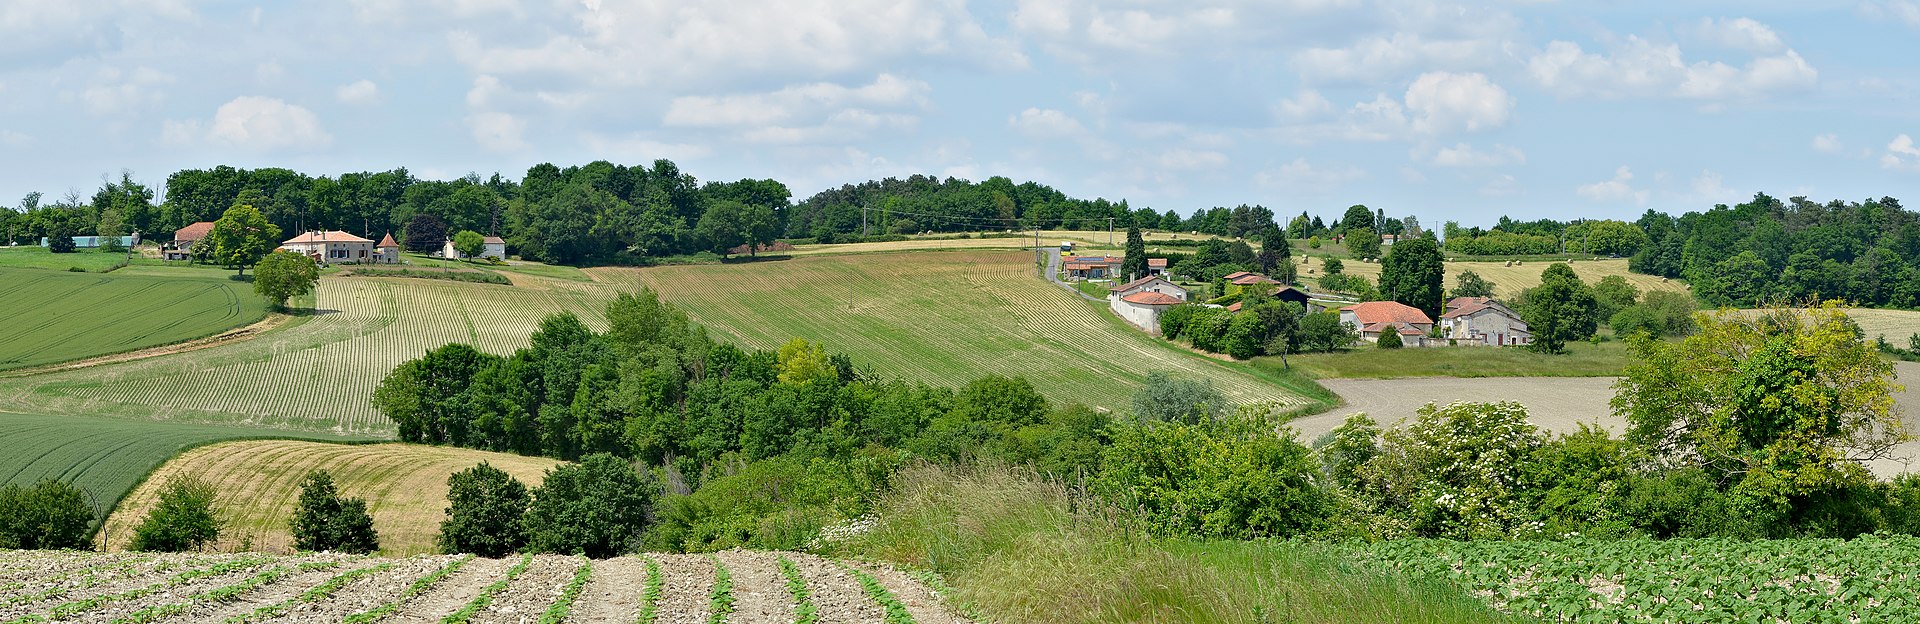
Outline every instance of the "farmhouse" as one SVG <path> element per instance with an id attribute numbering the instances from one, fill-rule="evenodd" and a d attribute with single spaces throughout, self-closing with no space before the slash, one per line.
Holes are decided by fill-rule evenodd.
<path id="1" fill-rule="evenodd" d="M 213 221 L 200 221 L 176 230 L 172 241 L 163 245 L 161 251 L 164 260 L 190 260 L 192 246 L 209 234 L 214 225 Z"/>
<path id="2" fill-rule="evenodd" d="M 1167 258 L 1149 258 L 1147 261 L 1147 275 L 1152 276 L 1159 275 L 1163 275 L 1168 272 L 1169 262 Z"/>
<path id="3" fill-rule="evenodd" d="M 1280 282 L 1271 278 L 1256 273 L 1248 272 L 1239 272 L 1227 275 L 1225 279 L 1231 284 L 1244 287 L 1262 284 L 1280 284 Z"/>
<path id="4" fill-rule="evenodd" d="M 1116 276 L 1122 263 L 1123 258 L 1112 256 L 1084 256 L 1082 257 L 1068 257 L 1064 259 L 1063 268 L 1071 278 L 1082 279 L 1102 279 Z"/>
<path id="5" fill-rule="evenodd" d="M 1527 345 L 1532 342 L 1532 335 L 1526 323 L 1513 311 L 1505 305 L 1491 298 L 1479 297 L 1460 297 L 1449 301 L 1440 321 L 1443 334 L 1452 344 L 1479 346 L 1516 346 Z"/>
<path id="6" fill-rule="evenodd" d="M 1110 289 L 1108 297 L 1110 308 L 1124 320 L 1150 333 L 1158 333 L 1160 315 L 1173 306 L 1186 302 L 1188 294 L 1186 290 L 1158 276 L 1147 276 Z"/>
<path id="7" fill-rule="evenodd" d="M 1377 341 L 1383 332 L 1390 327 L 1399 333 L 1405 346 L 1412 347 L 1437 346 L 1445 342 L 1432 341 L 1427 338 L 1435 323 L 1418 309 L 1394 301 L 1373 301 L 1349 306 L 1339 309 L 1340 321 L 1359 333 L 1363 339 L 1370 342 Z"/>
<path id="8" fill-rule="evenodd" d="M 401 250 L 389 232 L 383 238 L 375 247 L 375 257 L 374 261 L 378 263 L 390 264 L 399 263 L 399 251 Z"/>
<path id="9" fill-rule="evenodd" d="M 304 254 L 318 262 L 327 264 L 338 263 L 365 263 L 375 261 L 375 242 L 370 240 L 341 231 L 330 230 L 326 231 L 310 231 L 283 242 L 279 248 L 283 250 Z"/>
<path id="10" fill-rule="evenodd" d="M 1283 286 L 1275 287 L 1270 294 L 1276 299 L 1285 302 L 1291 302 L 1300 305 L 1303 312 L 1308 313 L 1316 311 L 1316 306 L 1310 303 L 1308 294 L 1290 286 Z M 1229 311 L 1238 312 L 1242 305 L 1239 301 L 1226 307 Z"/>
<path id="11" fill-rule="evenodd" d="M 489 235 L 484 237 L 483 251 L 478 256 L 500 260 L 504 260 L 506 256 L 504 238 Z M 453 240 L 448 240 L 443 243 L 441 257 L 448 259 L 462 259 L 466 257 L 454 248 Z"/>

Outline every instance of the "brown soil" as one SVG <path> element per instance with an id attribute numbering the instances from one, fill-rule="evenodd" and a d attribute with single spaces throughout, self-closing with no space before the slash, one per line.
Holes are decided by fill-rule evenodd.
<path id="1" fill-rule="evenodd" d="M 231 602 L 199 605 L 195 608 L 160 621 L 163 624 L 184 624 L 200 622 L 222 622 L 230 618 L 251 613 L 260 608 L 286 601 L 342 573 L 379 564 L 381 560 L 334 553 L 323 553 L 298 561 L 288 561 L 292 566 L 305 561 L 339 560 L 342 564 L 333 568 L 294 573 L 277 581 L 241 595 Z"/>
<path id="2" fill-rule="evenodd" d="M 287 324 L 293 317 L 286 314 L 269 312 L 266 317 L 252 324 L 226 331 L 215 335 L 189 341 L 38 367 L 11 370 L 0 374 L 0 378 L 28 376 L 54 372 L 86 368 L 108 364 L 139 360 L 203 349 L 224 344 L 250 339 Z"/>
<path id="3" fill-rule="evenodd" d="M 217 564 L 220 559 L 205 556 L 193 557 L 174 555 L 143 560 L 123 570 L 116 568 L 118 562 L 94 566 L 94 573 L 71 574 L 60 577 L 50 577 L 44 582 L 32 582 L 12 593 L 13 596 L 32 598 L 0 607 L 0 621 L 8 621 L 32 614 L 38 614 L 65 602 L 103 594 L 113 594 L 149 586 L 186 570 Z"/>
<path id="4" fill-rule="evenodd" d="M 131 600 L 107 602 L 76 615 L 78 620 L 89 622 L 111 622 L 151 606 L 192 602 L 193 596 L 244 581 L 276 565 L 299 564 L 299 560 L 267 561 L 223 574 L 200 577 Z"/>
<path id="5" fill-rule="evenodd" d="M 631 622 L 638 610 L 647 579 L 646 560 L 636 555 L 614 559 L 595 561 L 590 579 L 577 597 L 568 621 L 578 623 L 601 622 Z"/>
<path id="6" fill-rule="evenodd" d="M 470 621 L 481 624 L 521 623 L 537 621 L 565 589 L 582 559 L 576 557 L 541 555 L 534 558 L 529 566 L 502 591 L 495 595 L 490 605 L 475 615 Z"/>
<path id="7" fill-rule="evenodd" d="M 477 596 L 483 589 L 503 576 L 518 559 L 494 559 L 476 558 L 465 565 L 410 602 L 396 616 L 384 621 L 393 622 L 438 622 L 446 616 L 460 609 Z"/>
<path id="8" fill-rule="evenodd" d="M 797 605 L 786 588 L 784 576 L 778 568 L 778 553 L 737 550 L 731 550 L 715 554 L 720 562 L 729 570 L 733 583 L 734 611 L 729 621 L 741 623 L 777 622 L 782 623 L 794 622 Z"/>
<path id="9" fill-rule="evenodd" d="M 806 580 L 812 602 L 816 606 L 821 624 L 851 623 L 864 624 L 885 624 L 885 611 L 880 604 L 866 596 L 857 579 L 829 561 L 816 556 L 789 552 L 788 557 L 796 566 Z"/>
<path id="10" fill-rule="evenodd" d="M 297 602 L 284 614 L 266 622 L 338 622 L 355 613 L 370 610 L 403 594 L 412 582 L 435 571 L 454 558 L 449 556 L 422 556 L 399 561 L 392 568 L 357 579 L 341 588 L 329 599 L 316 603 Z"/>
<path id="11" fill-rule="evenodd" d="M 904 572 L 883 563 L 849 562 L 854 567 L 874 577 L 902 603 L 918 624 L 967 624 L 969 621 L 953 613 L 940 596 L 930 588 Z"/>
<path id="12" fill-rule="evenodd" d="M 710 560 L 704 555 L 679 555 L 657 554 L 651 556 L 660 564 L 663 576 L 663 586 L 656 619 L 656 624 L 701 624 L 707 621 L 714 581 L 715 570 Z"/>

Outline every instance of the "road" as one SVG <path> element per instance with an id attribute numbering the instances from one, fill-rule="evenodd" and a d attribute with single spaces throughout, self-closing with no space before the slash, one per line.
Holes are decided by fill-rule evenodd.
<path id="1" fill-rule="evenodd" d="M 1105 300 L 1088 295 L 1077 288 L 1071 283 L 1064 281 L 1059 278 L 1060 271 L 1061 255 L 1055 248 L 1041 247 L 1035 249 L 1036 253 L 1044 254 L 1048 260 L 1048 265 L 1046 271 L 1046 277 L 1049 281 L 1082 298 L 1094 302 L 1101 302 Z"/>

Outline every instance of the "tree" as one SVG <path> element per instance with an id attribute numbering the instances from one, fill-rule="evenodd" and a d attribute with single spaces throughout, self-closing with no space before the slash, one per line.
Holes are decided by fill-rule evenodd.
<path id="1" fill-rule="evenodd" d="M 1685 293 L 1666 291 L 1648 292 L 1643 302 L 1622 309 L 1609 318 L 1609 325 L 1618 336 L 1629 336 L 1639 332 L 1655 337 L 1667 337 L 1684 335 L 1692 332 L 1694 325 L 1693 317 L 1698 307 L 1694 299 Z"/>
<path id="2" fill-rule="evenodd" d="M 1360 339 L 1349 326 L 1341 322 L 1337 312 L 1328 311 L 1306 315 L 1300 319 L 1299 348 L 1303 351 L 1330 352 L 1350 346 Z"/>
<path id="3" fill-rule="evenodd" d="M 1375 342 L 1378 349 L 1398 349 L 1403 348 L 1404 344 L 1400 336 L 1398 327 L 1389 323 L 1381 329 L 1380 335 Z"/>
<path id="4" fill-rule="evenodd" d="M 646 528 L 649 511 L 660 490 L 658 484 L 636 471 L 624 461 L 610 454 L 601 453 L 587 456 L 577 463 L 560 465 L 548 471 L 541 486 L 532 491 L 533 501 L 521 521 L 529 539 L 527 547 L 532 552 L 584 555 L 593 558 L 608 558 L 630 551 Z"/>
<path id="5" fill-rule="evenodd" d="M 1128 229 L 1121 274 L 1128 280 L 1137 279 L 1147 274 L 1147 258 L 1144 240 L 1138 227 L 1132 227 Z"/>
<path id="6" fill-rule="evenodd" d="M 280 228 L 268 222 L 262 214 L 251 205 L 239 204 L 230 208 L 218 219 L 205 239 L 195 244 L 195 247 L 211 244 L 213 260 L 223 265 L 236 268 L 243 275 L 246 268 L 258 262 L 277 246 L 281 233 Z"/>
<path id="7" fill-rule="evenodd" d="M 260 261 L 257 267 L 253 285 L 255 291 L 269 300 L 276 309 L 285 309 L 287 299 L 312 292 L 318 278 L 318 267 L 312 258 L 302 254 L 285 251 L 274 251 Z"/>
<path id="8" fill-rule="evenodd" d="M 448 233 L 448 227 L 440 217 L 430 214 L 416 214 L 407 221 L 402 229 L 403 245 L 410 251 L 417 253 L 429 253 L 443 249 Z"/>
<path id="9" fill-rule="evenodd" d="M 328 472 L 314 469 L 303 479 L 295 513 L 291 521 L 291 529 L 297 549 L 304 551 L 328 551 L 363 554 L 379 550 L 378 540 L 364 499 L 343 497 L 337 491 L 334 480 Z"/>
<path id="10" fill-rule="evenodd" d="M 1255 258 L 1255 264 L 1260 272 L 1286 284 L 1294 283 L 1295 269 L 1291 260 L 1291 251 L 1283 232 L 1276 227 L 1269 225 L 1261 234 L 1261 248 Z"/>
<path id="11" fill-rule="evenodd" d="M 1443 302 L 1444 267 L 1442 255 L 1436 243 L 1423 237 L 1397 242 L 1382 263 L 1379 287 L 1382 295 L 1388 299 L 1419 309 L 1432 318 L 1439 318 Z"/>
<path id="12" fill-rule="evenodd" d="M 1894 408 L 1892 365 L 1880 357 L 1836 301 L 1813 308 L 1782 308 L 1701 315 L 1699 331 L 1679 342 L 1638 340 L 1629 344 L 1634 357 L 1617 387 L 1612 410 L 1628 422 L 1627 440 L 1643 448 L 1653 459 L 1672 466 L 1697 467 L 1731 489 L 1735 509 L 1761 526 L 1785 520 L 1821 493 L 1840 491 L 1872 481 L 1862 463 L 1890 457 L 1894 447 L 1912 436 Z"/>
<path id="13" fill-rule="evenodd" d="M 1381 250 L 1381 240 L 1379 236 L 1374 230 L 1362 228 L 1347 230 L 1345 244 L 1350 254 L 1356 258 L 1374 258 L 1379 257 Z"/>
<path id="14" fill-rule="evenodd" d="M 1150 372 L 1141 388 L 1135 392 L 1131 400 L 1133 415 L 1140 421 L 1174 422 L 1192 424 L 1210 421 L 1221 416 L 1230 406 L 1225 396 L 1207 379 L 1176 379 L 1161 370 Z"/>
<path id="15" fill-rule="evenodd" d="M 1610 319 L 1619 311 L 1635 304 L 1639 297 L 1639 291 L 1619 275 L 1609 275 L 1602 278 L 1593 288 L 1596 301 L 1597 318 L 1603 320 Z"/>
<path id="16" fill-rule="evenodd" d="M 1343 273 L 1344 269 L 1344 264 L 1339 258 L 1324 258 L 1322 267 L 1323 271 L 1326 275 L 1338 275 Z"/>
<path id="17" fill-rule="evenodd" d="M 95 514 L 83 491 L 70 483 L 48 479 L 32 485 L 8 484 L 0 487 L 0 547 L 34 550 L 91 549 L 91 527 Z"/>
<path id="18" fill-rule="evenodd" d="M 455 250 L 464 258 L 478 258 L 485 250 L 485 239 L 483 235 L 471 230 L 461 230 L 453 236 L 452 240 Z"/>
<path id="19" fill-rule="evenodd" d="M 438 544 L 442 552 L 449 554 L 470 553 L 485 557 L 497 558 L 519 550 L 528 542 L 522 520 L 530 501 L 526 486 L 504 471 L 483 462 L 473 467 L 450 475 L 447 517 L 441 524 Z"/>
<path id="20" fill-rule="evenodd" d="M 1597 328 L 1596 303 L 1593 293 L 1566 263 L 1554 263 L 1543 272 L 1541 285 L 1526 291 L 1520 313 L 1534 335 L 1533 349 L 1545 353 L 1563 353 L 1566 342 L 1581 340 L 1592 335 Z"/>
<path id="21" fill-rule="evenodd" d="M 1232 316 L 1222 340 L 1221 351 L 1236 359 L 1249 359 L 1260 354 L 1260 350 L 1265 344 L 1268 337 L 1259 315 L 1254 314 L 1243 305 L 1243 311 Z"/>
<path id="22" fill-rule="evenodd" d="M 771 209 L 765 206 L 744 204 L 738 201 L 723 200 L 712 202 L 700 218 L 695 228 L 695 234 L 707 243 L 708 249 L 725 255 L 733 248 L 747 244 L 750 255 L 756 254 L 759 246 L 772 242 L 777 233 L 778 222 Z"/>
<path id="23" fill-rule="evenodd" d="M 1349 207 L 1338 222 L 1338 228 L 1350 236 L 1356 230 L 1366 230 L 1370 232 L 1376 231 L 1378 225 L 1374 221 L 1374 211 L 1363 205 L 1355 205 Z"/>
<path id="24" fill-rule="evenodd" d="M 45 231 L 48 241 L 48 246 L 50 253 L 75 253 L 76 247 L 73 238 L 75 230 L 67 218 L 57 218 L 48 223 Z"/>
<path id="25" fill-rule="evenodd" d="M 221 523 L 214 509 L 217 491 L 213 484 L 196 476 L 187 475 L 170 477 L 161 490 L 158 503 L 134 530 L 134 537 L 129 548 L 136 551 L 181 552 L 198 550 L 215 541 L 219 536 Z"/>
<path id="26" fill-rule="evenodd" d="M 1471 297 L 1494 297 L 1495 285 L 1472 270 L 1465 270 L 1456 279 L 1455 288 L 1449 293 L 1448 298 Z"/>
<path id="27" fill-rule="evenodd" d="M 1418 410 L 1416 420 L 1407 426 L 1386 431 L 1375 456 L 1357 470 L 1355 492 L 1367 509 L 1391 521 L 1381 523 L 1384 537 L 1418 536 L 1458 539 L 1527 537 L 1531 515 L 1522 480 L 1531 455 L 1545 442 L 1543 437 L 1527 419 L 1526 407 L 1514 402 L 1486 403 L 1457 402 L 1442 406 L 1430 404 Z"/>

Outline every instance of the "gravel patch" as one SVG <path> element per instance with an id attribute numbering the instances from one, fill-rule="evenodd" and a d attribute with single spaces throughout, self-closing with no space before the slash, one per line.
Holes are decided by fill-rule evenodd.
<path id="1" fill-rule="evenodd" d="M 266 622 L 338 622 L 355 613 L 372 609 L 403 594 L 414 581 L 437 570 L 458 557 L 454 556 L 420 556 L 394 562 L 393 568 L 355 580 L 343 587 L 329 599 L 316 603 L 297 602 L 285 613 Z"/>
<path id="2" fill-rule="evenodd" d="M 472 622 L 483 624 L 536 622 L 550 605 L 560 596 L 571 579 L 580 562 L 580 558 L 554 555 L 539 555 L 534 558 L 526 570 L 494 597 L 491 603 L 472 618 Z"/>
<path id="3" fill-rule="evenodd" d="M 881 605 L 866 595 L 857 579 L 831 562 L 816 556 L 799 553 L 788 553 L 788 557 L 805 577 L 812 601 L 818 609 L 819 621 L 823 624 L 849 623 L 862 624 L 885 624 L 885 610 Z"/>
<path id="4" fill-rule="evenodd" d="M 849 561 L 848 564 L 874 577 L 902 603 L 918 624 L 971 624 L 967 620 L 955 614 L 933 590 L 906 573 L 884 563 L 856 562 Z"/>
<path id="5" fill-rule="evenodd" d="M 657 554 L 652 556 L 662 567 L 663 583 L 656 624 L 701 624 L 706 622 L 715 581 L 714 577 L 715 571 L 711 561 L 704 555 L 683 555 Z"/>
<path id="6" fill-rule="evenodd" d="M 476 558 L 465 565 L 404 606 L 398 614 L 382 621 L 390 622 L 429 623 L 436 622 L 458 610 L 476 597 L 486 587 L 505 575 L 518 559 L 492 559 Z"/>
<path id="7" fill-rule="evenodd" d="M 640 557 L 628 556 L 594 562 L 591 577 L 578 596 L 567 622 L 578 623 L 601 622 L 631 622 L 636 617 L 647 578 L 646 560 Z"/>
<path id="8" fill-rule="evenodd" d="M 740 623 L 789 623 L 795 620 L 796 603 L 785 587 L 785 578 L 778 568 L 778 553 L 736 550 L 715 553 L 721 564 L 728 568 L 733 583 L 734 611 L 728 621 Z"/>

